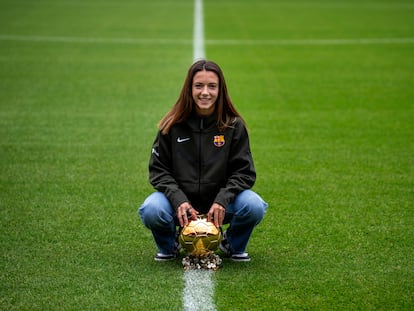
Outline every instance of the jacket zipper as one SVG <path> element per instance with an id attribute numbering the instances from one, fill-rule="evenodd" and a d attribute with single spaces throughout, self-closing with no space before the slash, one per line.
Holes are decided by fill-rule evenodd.
<path id="1" fill-rule="evenodd" d="M 202 162 L 201 164 L 202 158 L 202 135 L 204 127 L 204 120 L 202 117 L 200 120 L 200 129 L 199 142 L 199 146 L 198 163 L 199 161 L 198 170 L 198 189 L 199 197 L 201 197 L 201 180 Z"/>

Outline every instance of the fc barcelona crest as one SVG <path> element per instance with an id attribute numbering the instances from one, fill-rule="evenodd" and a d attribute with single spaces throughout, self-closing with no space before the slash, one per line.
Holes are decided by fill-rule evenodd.
<path id="1" fill-rule="evenodd" d="M 216 135 L 218 136 L 214 136 L 214 144 L 216 147 L 220 147 L 224 145 L 225 144 L 225 140 L 224 135 Z"/>

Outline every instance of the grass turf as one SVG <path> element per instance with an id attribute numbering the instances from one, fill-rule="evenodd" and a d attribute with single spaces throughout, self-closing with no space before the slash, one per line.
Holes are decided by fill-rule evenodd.
<path id="1" fill-rule="evenodd" d="M 270 204 L 268 214 L 252 238 L 249 251 L 253 259 L 249 264 L 234 264 L 225 260 L 223 269 L 215 274 L 216 290 L 215 299 L 219 310 L 330 309 L 411 309 L 413 305 L 413 207 L 414 171 L 413 44 L 329 45 L 241 45 L 207 44 L 207 56 L 223 66 L 232 98 L 248 123 L 258 176 L 255 188 Z M 156 131 L 155 124 L 177 97 L 192 55 L 191 44 L 116 44 L 109 42 L 57 42 L 53 40 L 11 40 L 3 38 L 0 42 L 0 95 L 1 133 L 0 155 L 1 309 L 114 309 L 181 310 L 182 273 L 179 262 L 161 264 L 153 262 L 154 247 L 150 234 L 136 218 L 136 208 L 151 190 L 147 180 L 147 165 L 150 147 Z M 407 2 L 281 2 L 259 1 L 253 6 L 247 1 L 210 1 L 205 3 L 206 39 L 306 39 L 393 38 L 412 37 L 414 8 Z M 3 35 L 84 38 L 192 39 L 192 1 L 159 2 L 24 2 L 0 1 L 0 23 Z"/>

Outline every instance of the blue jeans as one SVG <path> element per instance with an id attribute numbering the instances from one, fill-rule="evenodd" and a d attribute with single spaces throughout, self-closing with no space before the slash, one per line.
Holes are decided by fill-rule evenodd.
<path id="1" fill-rule="evenodd" d="M 268 205 L 258 194 L 251 190 L 245 190 L 235 197 L 235 201 L 227 207 L 224 222 L 226 224 L 230 224 L 227 230 L 227 238 L 230 248 L 231 254 L 240 254 L 245 252 L 247 245 L 254 228 L 263 218 Z M 165 254 L 173 254 L 175 251 L 175 243 L 176 229 L 178 222 L 176 212 L 165 195 L 161 192 L 155 192 L 146 199 L 138 211 L 144 225 L 151 230 L 159 252 Z"/>

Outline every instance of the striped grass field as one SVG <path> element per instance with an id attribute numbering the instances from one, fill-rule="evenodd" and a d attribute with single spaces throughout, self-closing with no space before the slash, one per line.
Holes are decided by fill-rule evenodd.
<path id="1" fill-rule="evenodd" d="M 214 273 L 214 300 L 218 310 L 410 310 L 414 308 L 414 264 L 412 259 L 414 239 L 414 5 L 407 1 L 328 1 L 210 0 L 204 2 L 204 22 L 207 57 L 222 65 L 232 98 L 248 124 L 258 178 L 255 188 L 269 203 L 268 213 L 253 235 L 248 250 L 253 260 L 249 263 L 235 263 L 225 260 L 222 269 Z M 193 0 L 118 1 L 68 0 L 54 1 L 0 0 L 0 310 L 91 309 L 182 310 L 183 273 L 180 262 L 157 263 L 152 260 L 155 250 L 150 232 L 139 221 L 135 211 L 152 190 L 148 182 L 147 165 L 157 122 L 176 100 L 192 58 L 193 22 Z"/>

